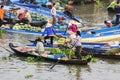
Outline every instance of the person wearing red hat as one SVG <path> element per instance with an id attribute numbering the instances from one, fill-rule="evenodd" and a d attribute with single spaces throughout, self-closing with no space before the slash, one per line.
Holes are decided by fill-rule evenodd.
<path id="1" fill-rule="evenodd" d="M 22 12 L 24 13 L 22 13 L 17 17 L 22 21 L 20 22 L 26 23 L 30 23 L 32 20 L 31 16 L 27 9 L 26 9 Z"/>

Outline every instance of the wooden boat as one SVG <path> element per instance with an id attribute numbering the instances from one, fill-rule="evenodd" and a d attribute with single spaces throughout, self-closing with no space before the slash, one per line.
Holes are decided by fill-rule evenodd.
<path id="1" fill-rule="evenodd" d="M 24 4 L 19 2 L 20 1 L 13 1 L 13 3 L 19 6 L 24 7 L 28 7 L 29 9 L 30 10 L 40 14 L 43 14 L 51 17 L 50 10 L 50 9 L 42 6 L 41 4 L 37 4 L 25 3 Z M 71 20 L 71 19 L 75 20 L 79 22 L 82 20 L 76 16 L 73 17 L 66 15 L 64 12 L 60 11 L 55 12 L 58 13 L 56 15 L 57 19 L 59 16 L 63 16 L 65 20 Z"/>
<path id="2" fill-rule="evenodd" d="M 82 40 L 82 42 L 102 42 L 111 41 L 117 39 L 117 40 L 120 39 L 120 30 L 104 31 L 106 30 L 103 31 L 105 32 L 98 32 L 97 34 L 97 32 L 93 34 L 89 34 L 85 32 L 86 33 L 82 32 L 81 31 L 82 36 L 81 34 Z M 23 33 L 27 34 L 31 34 L 38 35 L 44 33 L 42 32 L 33 31 L 27 30 L 16 30 L 9 28 L 5 28 L 6 31 L 11 32 Z M 66 36 L 70 36 L 67 34 L 63 34 L 66 32 L 62 30 L 56 30 L 56 33 L 60 35 Z"/>
<path id="3" fill-rule="evenodd" d="M 15 15 L 10 12 L 5 12 L 5 18 L 4 19 L 6 20 L 6 24 L 11 24 L 20 23 L 22 22 L 18 19 L 17 19 L 16 15 Z M 33 21 L 29 24 L 32 26 L 40 27 L 44 26 L 47 22 L 48 21 L 36 21 L 38 20 L 34 21 L 36 20 Z"/>
<path id="4" fill-rule="evenodd" d="M 99 49 L 87 48 L 83 48 L 82 56 L 83 55 L 91 55 L 95 57 L 103 58 L 114 59 L 120 59 L 120 53 L 119 55 L 120 49 L 120 48 L 114 48 L 113 47 L 114 51 L 116 49 L 116 52 L 118 53 L 111 53 L 113 54 L 109 53 L 111 54 L 107 53 L 111 50 L 112 52 L 112 49 L 101 49 L 97 48 Z"/>
<path id="5" fill-rule="evenodd" d="M 100 49 L 104 49 L 102 48 L 109 49 L 116 48 L 120 48 L 120 44 L 119 41 L 115 41 L 111 42 L 106 42 L 102 43 L 98 42 L 100 43 L 96 42 L 82 42 L 82 46 L 83 48 L 87 48 Z M 28 42 L 27 46 L 36 46 L 36 41 L 34 40 L 29 40 L 29 44 Z M 54 46 L 50 46 L 48 42 L 47 48 L 48 47 L 52 47 Z M 56 46 L 54 47 L 57 47 L 57 43 Z M 46 45 L 45 44 L 45 46 L 46 46 Z"/>
<path id="6" fill-rule="evenodd" d="M 108 43 L 102 43 L 88 42 L 82 42 L 82 50 L 83 48 L 82 53 L 83 56 L 90 55 L 95 56 L 93 57 L 105 58 L 116 59 L 120 59 L 120 53 L 119 55 L 120 51 L 120 44 L 119 43 L 115 44 L 114 43 L 116 42 Z M 32 43 L 27 45 L 29 46 L 35 46 L 35 44 L 32 40 L 30 43 Z"/>
<path id="7" fill-rule="evenodd" d="M 85 42 L 101 42 L 112 41 L 116 39 L 118 39 L 116 40 L 120 39 L 119 35 L 120 37 L 120 32 L 119 27 L 120 25 L 115 26 L 110 28 L 104 28 L 96 30 L 93 30 L 89 31 L 93 33 L 87 34 L 89 33 L 84 34 L 86 33 L 82 33 L 82 41 Z"/>
<path id="8" fill-rule="evenodd" d="M 101 42 L 114 41 L 120 39 L 120 34 L 118 34 L 114 35 L 105 36 L 101 37 L 103 36 L 91 38 L 83 38 L 82 41 L 85 42 Z"/>
<path id="9" fill-rule="evenodd" d="M 40 55 L 36 55 L 28 52 L 22 52 L 16 48 L 20 48 L 16 46 L 13 46 L 12 42 L 11 44 L 10 42 L 9 46 L 15 53 L 16 55 L 26 57 L 31 57 L 29 56 L 34 57 L 40 57 L 45 60 L 49 61 L 58 62 L 64 64 L 69 64 L 82 65 L 87 65 L 88 61 L 89 63 L 91 59 L 83 60 L 73 59 L 69 59 L 65 60 L 61 58 L 62 59 L 57 59 L 46 57 Z"/>

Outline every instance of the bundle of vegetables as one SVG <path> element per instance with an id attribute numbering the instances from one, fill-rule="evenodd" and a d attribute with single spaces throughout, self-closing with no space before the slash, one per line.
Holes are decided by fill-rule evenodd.
<path id="1" fill-rule="evenodd" d="M 48 17 L 44 15 L 40 15 L 36 13 L 31 13 L 32 18 L 33 20 L 42 21 L 42 20 L 46 21 Z"/>
<path id="2" fill-rule="evenodd" d="M 62 49 L 58 48 L 49 48 L 48 51 L 49 51 L 53 54 L 58 54 L 63 53 L 68 56 L 68 58 L 74 57 L 74 50 L 73 49 L 63 48 Z"/>
<path id="3" fill-rule="evenodd" d="M 59 48 L 49 48 L 48 51 L 49 51 L 53 54 L 57 54 L 62 53 L 61 49 Z"/>
<path id="4" fill-rule="evenodd" d="M 35 27 L 28 24 L 23 24 L 25 25 L 16 23 L 13 27 L 13 29 L 18 30 L 27 30 L 34 31 L 38 32 L 42 30 L 41 29 L 40 27 Z"/>

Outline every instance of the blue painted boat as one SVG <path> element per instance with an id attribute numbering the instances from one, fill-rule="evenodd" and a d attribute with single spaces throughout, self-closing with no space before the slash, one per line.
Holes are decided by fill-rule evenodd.
<path id="1" fill-rule="evenodd" d="M 91 55 L 95 57 L 103 58 L 114 59 L 120 59 L 120 53 L 119 55 L 120 49 L 120 45 L 118 41 L 117 44 L 113 45 L 109 45 L 108 47 L 108 43 L 103 43 L 89 42 L 82 42 L 82 50 L 81 54 L 84 56 L 87 55 Z M 30 46 L 36 46 L 34 42 L 31 42 L 27 45 Z"/>
<path id="2" fill-rule="evenodd" d="M 90 32 L 93 34 L 95 34 L 108 31 L 119 30 L 120 29 L 120 25 L 115 25 L 117 26 L 107 27 L 105 26 L 99 29 L 91 30 Z"/>
<path id="3" fill-rule="evenodd" d="M 43 32 L 35 31 L 25 30 L 21 30 L 9 28 L 2 28 L 8 32 L 13 32 L 17 33 L 30 34 L 39 35 L 43 34 Z M 62 30 L 55 30 L 56 33 L 60 34 L 60 33 L 64 31 Z"/>
<path id="4" fill-rule="evenodd" d="M 50 9 L 45 7 L 41 6 L 41 4 L 37 4 L 25 3 L 21 3 L 18 1 L 12 1 L 14 5 L 15 4 L 21 6 L 23 6 L 27 8 L 30 8 L 28 9 L 39 13 L 42 14 L 49 16 L 51 16 L 50 11 Z M 75 20 L 79 22 L 81 22 L 81 19 L 76 16 L 72 17 L 71 17 L 67 15 L 63 12 L 62 11 L 58 11 L 55 13 L 57 13 L 56 17 L 58 18 L 59 16 L 63 16 L 65 20 L 70 20 L 71 19 Z"/>
<path id="5" fill-rule="evenodd" d="M 103 41 L 108 40 L 115 39 L 120 37 L 120 29 L 119 31 L 116 27 L 112 27 L 117 29 L 117 30 L 106 31 L 104 31 L 109 29 L 103 29 L 103 32 L 96 33 L 94 34 L 90 34 L 83 32 L 80 33 L 83 35 L 81 35 L 83 43 L 84 42 L 97 42 L 95 41 L 99 42 L 97 41 Z M 6 31 L 13 32 L 22 33 L 31 34 L 38 35 L 43 33 L 41 32 L 39 32 L 27 30 L 19 30 L 9 29 L 5 29 Z M 56 30 L 56 33 L 60 35 L 68 36 L 69 36 L 67 32 L 65 35 L 64 35 L 65 31 L 61 30 Z"/>
<path id="6" fill-rule="evenodd" d="M 82 47 L 85 48 L 98 49 L 109 49 L 116 48 L 120 48 L 120 45 L 118 41 L 114 42 L 106 42 L 102 43 L 98 42 L 82 42 Z M 31 40 L 30 41 L 27 45 L 28 46 L 36 46 L 36 42 Z M 59 46 L 52 46 L 48 44 L 49 45 L 44 45 L 47 47 L 54 47 L 54 48 Z M 109 45 L 108 46 L 108 44 L 109 44 Z"/>

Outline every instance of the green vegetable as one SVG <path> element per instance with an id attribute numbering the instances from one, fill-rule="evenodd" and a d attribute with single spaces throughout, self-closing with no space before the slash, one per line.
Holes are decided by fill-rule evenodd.
<path id="1" fill-rule="evenodd" d="M 32 74 L 25 74 L 24 78 L 25 76 L 25 78 L 29 78 L 33 76 Z"/>
<path id="2" fill-rule="evenodd" d="M 25 60 L 25 61 L 30 62 L 34 62 L 35 60 L 35 58 L 33 57 L 27 57 Z"/>
<path id="3" fill-rule="evenodd" d="M 41 31 L 41 28 L 39 27 L 35 27 L 28 24 L 21 25 L 17 23 L 17 25 L 16 23 L 13 27 L 13 29 L 18 30 L 25 30 L 36 31 L 36 32 Z"/>

